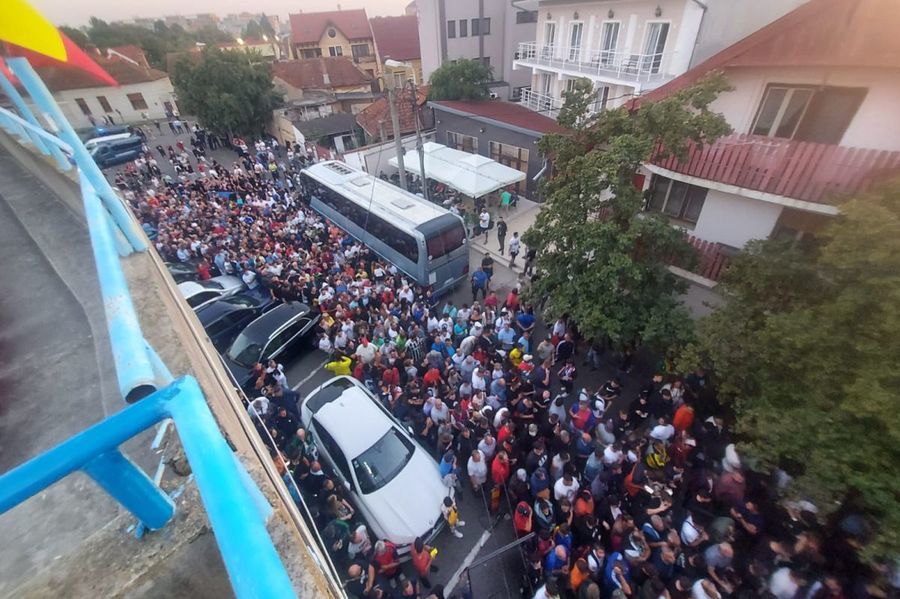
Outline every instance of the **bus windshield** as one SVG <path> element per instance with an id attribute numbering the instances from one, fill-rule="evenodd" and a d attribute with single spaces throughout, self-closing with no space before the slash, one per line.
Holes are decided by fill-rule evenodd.
<path id="1" fill-rule="evenodd" d="M 447 255 L 460 248 L 465 244 L 466 236 L 463 224 L 457 221 L 448 228 L 431 234 L 426 239 L 427 252 L 430 260 L 433 260 Z"/>

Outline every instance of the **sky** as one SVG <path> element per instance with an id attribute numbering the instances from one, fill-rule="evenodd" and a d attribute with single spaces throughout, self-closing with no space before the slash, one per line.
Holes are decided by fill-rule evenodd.
<path id="1" fill-rule="evenodd" d="M 134 0 L 30 0 L 31 4 L 56 25 L 82 26 L 86 24 L 92 15 L 108 21 L 125 20 L 136 17 L 159 17 L 172 14 L 214 13 L 222 17 L 230 13 L 251 12 L 262 12 L 286 18 L 288 13 L 336 10 L 340 4 L 341 9 L 365 8 L 370 16 L 401 15 L 410 0 L 252 0 L 193 0 L 187 3 L 182 0 L 153 0 L 149 2 L 138 2 Z"/>

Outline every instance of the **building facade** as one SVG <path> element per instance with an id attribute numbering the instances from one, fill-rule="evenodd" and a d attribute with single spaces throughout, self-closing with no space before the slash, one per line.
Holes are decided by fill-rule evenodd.
<path id="1" fill-rule="evenodd" d="M 542 0 L 539 5 L 535 40 L 520 43 L 513 68 L 530 73 L 530 89 L 523 94 L 522 101 L 529 108 L 555 117 L 563 103 L 563 94 L 572 88 L 579 78 L 588 78 L 594 85 L 596 99 L 592 111 L 615 107 L 672 79 L 688 69 L 704 12 L 703 4 L 694 0 L 573 1 L 560 3 L 554 0 Z"/>
<path id="2" fill-rule="evenodd" d="M 464 0 L 416 0 L 415 5 L 418 22 L 419 38 L 427 41 L 422 48 L 422 63 L 423 77 L 427 80 L 436 69 L 446 62 L 464 59 L 480 60 L 491 67 L 495 83 L 490 89 L 501 99 L 518 99 L 518 94 L 530 85 L 531 79 L 529 72 L 513 70 L 513 61 L 519 44 L 534 38 L 536 15 L 534 10 L 523 10 L 506 1 Z"/>
<path id="3" fill-rule="evenodd" d="M 365 9 L 325 12 L 290 14 L 292 54 L 297 59 L 309 59 L 323 57 L 348 57 L 373 79 L 381 74 L 374 40 Z"/>
<path id="4" fill-rule="evenodd" d="M 518 104 L 500 101 L 432 101 L 427 104 L 434 110 L 435 142 L 452 148 L 487 157 L 526 174 L 526 179 L 518 183 L 518 192 L 535 199 L 540 178 L 549 171 L 546 159 L 538 150 L 537 143 L 545 133 L 561 133 L 566 131 L 551 118 L 536 114 Z"/>
<path id="5" fill-rule="evenodd" d="M 39 74 L 51 91 L 67 119 L 77 128 L 84 128 L 110 121 L 116 124 L 143 122 L 147 119 L 163 119 L 177 111 L 175 92 L 168 75 L 164 72 L 137 64 L 133 61 L 111 54 L 109 58 L 94 57 L 95 61 L 101 66 L 118 82 L 118 86 L 100 85 L 90 76 L 83 72 L 65 68 L 46 67 L 37 69 Z"/>
<path id="6" fill-rule="evenodd" d="M 376 53 L 379 59 L 381 71 L 386 79 L 385 85 L 393 84 L 394 87 L 402 87 L 408 80 L 418 85 L 424 84 L 417 20 L 414 15 L 406 15 L 391 17 L 377 17 L 370 19 L 370 25 L 376 45 Z M 385 60 L 392 60 L 408 64 L 408 67 L 385 67 Z"/>
<path id="7" fill-rule="evenodd" d="M 699 242 L 708 242 L 724 252 L 738 251 L 750 240 L 774 237 L 793 240 L 815 232 L 839 212 L 836 201 L 860 191 L 874 181 L 900 174 L 900 119 L 893 108 L 900 103 L 900 39 L 895 35 L 900 19 L 890 0 L 813 0 L 713 56 L 675 80 L 647 95 L 648 100 L 658 99 L 693 83 L 709 72 L 722 70 L 734 89 L 721 95 L 711 107 L 725 116 L 735 133 L 704 147 L 694 147 L 682 161 L 658 153 L 646 163 L 648 210 L 662 212 Z"/>

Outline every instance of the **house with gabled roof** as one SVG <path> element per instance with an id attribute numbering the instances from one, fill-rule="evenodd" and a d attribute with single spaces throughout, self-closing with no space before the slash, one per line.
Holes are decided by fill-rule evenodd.
<path id="1" fill-rule="evenodd" d="M 380 74 L 374 39 L 365 9 L 289 14 L 291 31 L 291 47 L 294 57 L 298 59 L 311 59 L 323 57 L 348 57 L 373 79 Z"/>
<path id="2" fill-rule="evenodd" d="M 687 231 L 695 245 L 703 251 L 702 277 L 715 281 L 729 254 L 739 251 L 749 240 L 772 237 L 793 240 L 812 235 L 839 212 L 838 202 L 885 178 L 900 175 L 900 54 L 900 15 L 895 0 L 812 0 L 637 99 L 641 103 L 661 99 L 717 71 L 723 72 L 734 89 L 720 95 L 711 108 L 723 114 L 734 133 L 705 145 L 694 145 L 681 160 L 660 149 L 644 164 L 648 210 L 659 212 Z"/>

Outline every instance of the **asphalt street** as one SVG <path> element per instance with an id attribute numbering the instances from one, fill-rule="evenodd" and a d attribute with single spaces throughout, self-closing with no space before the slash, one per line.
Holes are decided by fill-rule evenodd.
<path id="1" fill-rule="evenodd" d="M 490 515 L 483 497 L 474 495 L 467 488 L 459 504 L 461 519 L 466 522 L 463 538 L 454 538 L 447 529 L 435 540 L 439 552 L 435 561 L 440 570 L 430 577 L 433 583 L 445 585 L 448 594 L 452 587 L 469 586 L 473 597 L 478 599 L 523 597 L 520 588 L 525 567 L 518 548 L 497 552 L 515 539 L 511 520 Z M 302 399 L 332 376 L 323 368 L 327 360 L 323 352 L 313 350 L 284 365 L 288 381 Z M 580 365 L 576 386 L 593 390 L 618 373 L 617 357 L 608 355 L 600 368 L 595 371 Z M 633 371 L 623 378 L 623 391 L 620 402 L 629 402 L 635 397 L 641 385 L 652 375 L 649 361 L 637 359 Z M 515 271 L 496 263 L 492 287 L 501 299 L 514 287 L 519 287 L 521 270 Z M 152 125 L 144 127 L 151 137 L 148 141 L 149 147 L 174 145 L 177 139 L 184 141 L 187 147 L 188 135 L 173 136 L 164 123 L 160 135 Z M 209 158 L 215 158 L 223 165 L 231 166 L 237 156 L 230 149 L 219 149 L 209 153 Z M 450 297 L 459 305 L 472 302 L 468 284 L 463 284 Z M 536 327 L 534 339 L 539 340 L 548 333 L 546 323 L 539 321 Z M 470 256 L 471 269 L 475 269 L 483 256 L 473 249 Z M 175 174 L 168 161 L 160 161 L 160 167 L 164 173 Z M 554 381 L 552 392 L 557 393 L 560 386 Z M 116 169 L 106 172 L 112 181 Z"/>

